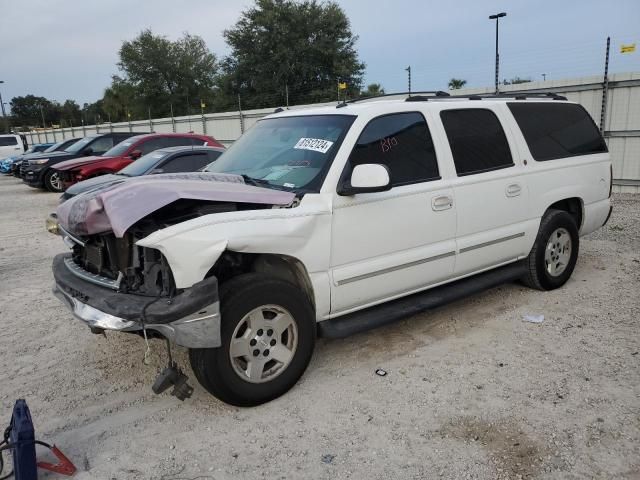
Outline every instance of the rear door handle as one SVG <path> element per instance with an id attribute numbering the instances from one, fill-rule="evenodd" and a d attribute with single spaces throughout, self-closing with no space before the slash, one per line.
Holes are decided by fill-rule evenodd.
<path id="1" fill-rule="evenodd" d="M 452 208 L 453 204 L 453 201 L 452 197 L 444 195 L 446 196 L 438 196 L 432 198 L 432 210 L 437 211 L 446 210 Z"/>
<path id="2" fill-rule="evenodd" d="M 521 194 L 522 188 L 520 184 L 510 184 L 506 189 L 506 196 L 509 197 L 513 197 L 518 196 Z"/>

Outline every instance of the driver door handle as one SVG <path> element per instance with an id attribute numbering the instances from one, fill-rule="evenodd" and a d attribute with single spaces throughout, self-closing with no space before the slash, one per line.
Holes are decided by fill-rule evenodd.
<path id="1" fill-rule="evenodd" d="M 505 192 L 507 197 L 512 197 L 519 196 L 521 193 L 522 188 L 521 185 L 516 183 L 517 184 L 512 184 L 507 187 Z"/>
<path id="2" fill-rule="evenodd" d="M 453 198 L 444 194 L 443 196 L 432 197 L 432 210 L 436 211 L 440 211 L 444 210 L 451 209 L 453 205 Z"/>

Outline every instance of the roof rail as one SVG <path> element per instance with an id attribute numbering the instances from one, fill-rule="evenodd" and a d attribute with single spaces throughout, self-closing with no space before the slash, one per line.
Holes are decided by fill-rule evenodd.
<path id="1" fill-rule="evenodd" d="M 461 95 L 455 95 L 448 97 L 453 99 L 458 98 L 465 98 L 471 100 L 493 99 L 508 98 L 513 98 L 517 100 L 525 100 L 529 98 L 550 98 L 556 100 L 567 100 L 567 98 L 552 92 L 538 93 L 528 93 L 525 91 L 517 91 L 515 92 L 504 93 Z"/>
<path id="2" fill-rule="evenodd" d="M 401 92 L 384 94 L 380 95 L 366 96 L 344 101 L 338 104 L 335 108 L 341 108 L 346 106 L 349 104 L 364 101 L 382 98 L 395 96 L 408 95 L 407 102 L 411 98 L 429 98 L 424 95 L 433 95 L 437 97 L 447 97 L 450 95 L 448 93 L 443 91 L 438 90 L 436 91 L 428 91 L 406 92 Z M 414 96 L 411 95 L 418 95 Z"/>

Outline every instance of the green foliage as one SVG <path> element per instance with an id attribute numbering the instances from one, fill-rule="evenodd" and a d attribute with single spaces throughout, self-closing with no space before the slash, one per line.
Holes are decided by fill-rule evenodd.
<path id="1" fill-rule="evenodd" d="M 349 21 L 343 10 L 334 2 L 278 0 L 257 0 L 255 6 L 246 10 L 233 28 L 224 31 L 224 36 L 231 49 L 231 54 L 222 63 L 222 73 L 218 80 L 219 95 L 216 104 L 221 108 L 236 105 L 238 92 L 242 95 L 243 108 L 253 108 L 285 104 L 285 86 L 288 86 L 290 104 L 297 104 L 336 100 L 338 81 L 348 83 L 347 96 L 356 96 L 360 91 L 364 66 L 358 59 L 355 44 L 358 37 L 352 34 Z"/>
<path id="2" fill-rule="evenodd" d="M 367 86 L 366 90 L 363 91 L 359 94 L 362 96 L 371 96 L 384 95 L 385 91 L 381 84 L 377 83 L 372 83 Z"/>
<path id="3" fill-rule="evenodd" d="M 200 105 L 200 99 L 206 101 L 211 99 L 217 69 L 216 56 L 210 52 L 202 38 L 185 33 L 182 38 L 172 42 L 165 37 L 153 34 L 150 30 L 144 30 L 133 41 L 125 41 L 120 49 L 118 66 L 124 74 L 123 78 L 114 75 L 111 86 L 105 91 L 105 106 L 114 118 L 121 119 L 128 112 L 137 118 L 146 116 L 150 107 L 153 116 L 164 116 L 169 115 L 172 104 L 176 115 L 186 114 L 187 110 Z"/>
<path id="4" fill-rule="evenodd" d="M 456 89 L 460 89 L 465 85 L 466 85 L 467 81 L 463 79 L 451 78 L 448 84 L 448 88 L 452 90 Z"/>
<path id="5" fill-rule="evenodd" d="M 38 127 L 43 127 L 43 117 L 46 126 L 59 125 L 64 122 L 78 124 L 80 123 L 81 113 L 80 108 L 76 102 L 72 100 L 67 100 L 62 104 L 43 97 L 31 95 L 13 97 L 10 102 L 11 108 L 11 124 L 17 127 L 23 126 Z"/>

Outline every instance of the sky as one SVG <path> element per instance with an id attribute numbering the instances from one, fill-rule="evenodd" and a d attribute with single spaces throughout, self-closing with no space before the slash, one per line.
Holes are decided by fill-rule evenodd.
<path id="1" fill-rule="evenodd" d="M 365 83 L 381 83 L 387 92 L 407 91 L 407 65 L 412 67 L 412 91 L 446 89 L 450 77 L 465 79 L 469 87 L 491 86 L 494 81 L 495 44 L 495 21 L 489 20 L 488 15 L 504 11 L 508 15 L 500 21 L 500 78 L 527 77 L 534 80 L 567 78 L 603 74 L 606 38 L 612 36 L 610 72 L 640 72 L 640 0 L 460 0 L 456 1 L 404 0 L 337 0 L 351 21 L 352 32 L 359 37 L 356 46 L 361 61 L 366 64 Z M 222 34 L 225 28 L 233 26 L 243 11 L 254 2 L 247 0 L 28 0 L 12 1 L 4 0 L 0 20 L 0 81 L 0 93 L 5 103 L 15 96 L 32 94 L 59 101 L 74 98 L 80 105 L 100 99 L 113 74 L 117 73 L 117 52 L 123 41 L 132 39 L 142 30 L 148 28 L 173 40 L 188 32 L 202 37 L 210 49 L 220 58 L 229 53 Z M 619 54 L 620 44 L 638 43 L 638 51 L 631 54 Z"/>

